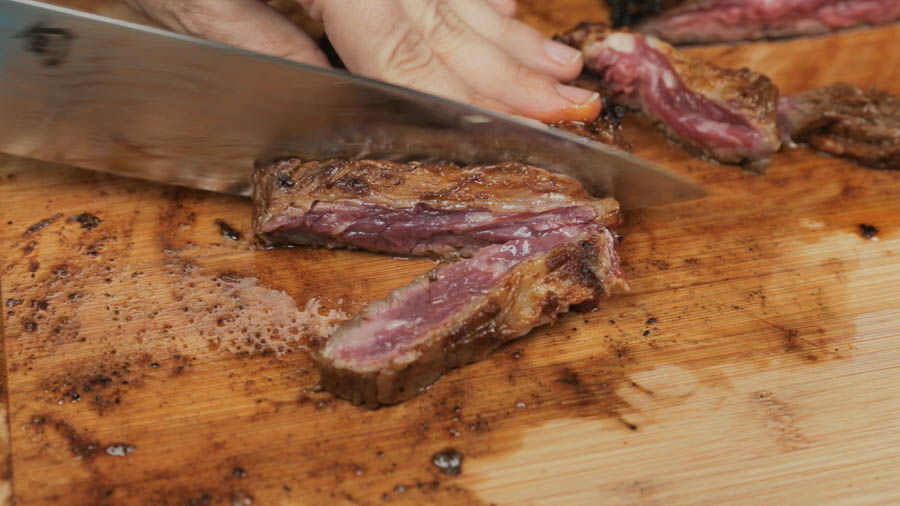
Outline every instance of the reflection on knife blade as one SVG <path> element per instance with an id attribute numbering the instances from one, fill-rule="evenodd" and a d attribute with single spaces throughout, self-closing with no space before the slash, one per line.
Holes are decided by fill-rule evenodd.
<path id="1" fill-rule="evenodd" d="M 74 35 L 65 60 L 51 67 L 24 46 L 21 39 L 0 38 L 0 149 L 13 154 L 168 183 L 219 191 L 246 191 L 253 162 L 287 154 L 312 159 L 343 157 L 439 158 L 467 163 L 515 160 L 570 174 L 596 193 L 613 194 L 628 208 L 702 197 L 702 189 L 681 177 L 616 149 L 547 128 L 541 129 L 515 118 L 368 79 L 258 55 L 167 32 L 25 0 L 0 2 L 0 30 L 17 33 L 35 26 L 63 30 Z"/>

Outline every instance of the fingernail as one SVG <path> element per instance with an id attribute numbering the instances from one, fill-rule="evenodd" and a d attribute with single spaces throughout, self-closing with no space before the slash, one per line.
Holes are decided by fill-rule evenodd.
<path id="1" fill-rule="evenodd" d="M 548 39 L 544 41 L 544 43 L 546 52 L 549 57 L 560 65 L 570 65 L 578 61 L 581 57 L 581 52 L 578 50 L 564 44 Z"/>
<path id="2" fill-rule="evenodd" d="M 599 93 L 581 88 L 566 85 L 559 83 L 556 86 L 557 92 L 563 97 L 577 105 L 585 105 L 598 100 L 600 96 Z"/>

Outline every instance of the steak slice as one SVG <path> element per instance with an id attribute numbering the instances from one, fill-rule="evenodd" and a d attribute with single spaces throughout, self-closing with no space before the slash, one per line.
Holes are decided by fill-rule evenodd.
<path id="1" fill-rule="evenodd" d="M 846 83 L 837 83 L 830 86 L 783 97 L 779 104 L 779 116 L 785 135 L 795 142 L 806 143 L 816 149 L 836 156 L 850 158 L 865 166 L 881 169 L 900 170 L 900 98 L 882 90 L 870 87 L 867 91 Z"/>
<path id="2" fill-rule="evenodd" d="M 639 34 L 612 30 L 604 24 L 584 22 L 557 39 L 581 50 L 585 60 L 585 68 L 602 79 L 604 86 L 617 102 L 640 110 L 672 137 L 696 153 L 726 163 L 764 164 L 768 157 L 779 149 L 781 142 L 776 119 L 778 90 L 767 77 L 744 68 L 737 70 L 721 68 L 682 53 L 664 42 Z"/>
<path id="3" fill-rule="evenodd" d="M 369 303 L 359 314 L 339 328 L 321 348 L 316 359 L 324 387 L 337 396 L 371 408 L 402 401 L 422 391 L 449 370 L 482 358 L 505 342 L 526 334 L 534 327 L 552 322 L 573 305 L 590 310 L 614 288 L 625 286 L 619 267 L 614 238 L 606 228 L 594 224 L 559 228 L 539 236 L 523 238 L 485 247 L 472 257 L 431 271 L 382 299 Z"/>
<path id="4" fill-rule="evenodd" d="M 725 42 L 817 34 L 864 25 L 875 25 L 889 23 L 900 19 L 900 0 L 703 0 L 695 2 L 688 2 L 638 25 L 638 30 L 675 44 Z"/>
<path id="5" fill-rule="evenodd" d="M 610 225 L 619 222 L 618 204 L 615 200 L 593 198 L 572 178 L 518 163 L 462 167 L 452 164 L 414 162 L 405 164 L 382 161 L 344 161 L 306 162 L 296 159 L 285 159 L 262 168 L 253 174 L 254 230 L 269 245 L 287 244 L 358 248 L 398 255 L 469 256 L 481 247 L 536 235 L 565 226 L 593 224 Z"/>

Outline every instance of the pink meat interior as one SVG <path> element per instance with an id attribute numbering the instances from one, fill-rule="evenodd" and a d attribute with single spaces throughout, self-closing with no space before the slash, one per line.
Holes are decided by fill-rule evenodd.
<path id="1" fill-rule="evenodd" d="M 686 9 L 663 20 L 660 30 L 674 40 L 692 39 L 692 32 L 713 33 L 723 32 L 722 40 L 741 38 L 739 33 L 753 34 L 760 26 L 788 32 L 793 31 L 801 33 L 817 31 L 818 27 L 823 25 L 832 29 L 846 28 L 862 24 L 880 24 L 900 17 L 900 0 L 786 0 L 782 1 L 760 0 L 723 0 L 696 5 L 693 9 Z M 729 36 L 736 28 L 738 33 L 733 36 Z"/>
<path id="2" fill-rule="evenodd" d="M 421 204 L 405 208 L 394 208 L 357 202 L 316 202 L 306 214 L 292 216 L 285 214 L 274 218 L 267 227 L 273 236 L 298 232 L 313 233 L 366 249 L 402 255 L 422 253 L 445 246 L 455 249 L 469 248 L 474 249 L 488 245 L 529 237 L 565 226 L 590 223 L 598 217 L 596 211 L 590 207 L 580 206 L 563 207 L 541 212 L 498 213 L 485 210 L 440 210 Z"/>
<path id="3" fill-rule="evenodd" d="M 326 345 L 324 354 L 335 359 L 342 359 L 362 367 L 374 365 L 381 366 L 417 346 L 431 329 L 438 327 L 472 301 L 491 292 L 510 271 L 523 262 L 583 236 L 588 231 L 595 233 L 610 233 L 601 227 L 592 226 L 567 227 L 538 236 L 519 239 L 481 249 L 472 258 L 457 262 L 437 271 L 436 278 L 429 283 L 414 283 L 396 293 L 389 305 L 364 310 L 362 321 L 338 331 Z"/>
<path id="4" fill-rule="evenodd" d="M 635 49 L 630 52 L 622 52 L 608 46 L 602 46 L 592 53 L 586 64 L 592 71 L 602 74 L 608 90 L 634 105 L 643 105 L 647 112 L 670 128 L 676 135 L 700 145 L 715 148 L 740 148 L 751 151 L 762 139 L 756 127 L 745 117 L 721 104 L 688 89 L 665 55 L 650 46 L 644 37 L 634 35 Z M 667 86 L 666 74 L 670 83 L 674 82 L 674 86 Z"/>

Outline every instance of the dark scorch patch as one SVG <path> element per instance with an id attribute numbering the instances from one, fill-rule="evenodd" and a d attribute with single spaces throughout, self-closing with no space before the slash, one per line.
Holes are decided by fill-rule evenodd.
<path id="1" fill-rule="evenodd" d="M 103 220 L 92 214 L 86 212 L 70 217 L 67 221 L 74 221 L 79 223 L 83 229 L 91 230 L 97 227 Z"/>

